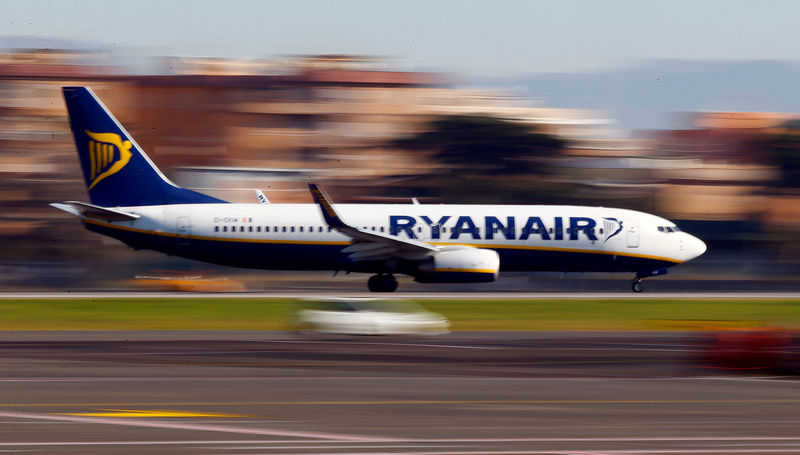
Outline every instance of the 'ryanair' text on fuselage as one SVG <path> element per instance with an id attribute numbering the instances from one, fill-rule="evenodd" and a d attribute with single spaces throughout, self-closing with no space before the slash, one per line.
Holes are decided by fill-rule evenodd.
<path id="1" fill-rule="evenodd" d="M 389 215 L 389 222 L 390 235 L 398 235 L 403 232 L 411 239 L 417 238 L 413 229 L 420 223 L 426 225 L 430 230 L 430 238 L 434 240 L 439 239 L 459 240 L 462 235 L 467 235 L 476 240 L 490 240 L 501 237 L 510 240 L 526 240 L 534 236 L 544 241 L 553 240 L 569 240 L 576 241 L 582 238 L 592 241 L 598 241 L 597 233 L 603 236 L 606 241 L 619 233 L 622 229 L 622 222 L 614 218 L 604 218 L 605 229 L 596 230 L 597 223 L 594 219 L 586 217 L 554 217 L 548 220 L 548 225 L 541 217 L 535 216 L 527 217 L 517 239 L 517 218 L 512 216 L 503 217 L 485 216 L 482 225 L 483 229 L 469 216 L 458 216 L 452 228 L 443 233 L 442 229 L 453 217 L 448 215 L 435 219 L 425 216 L 416 217 L 404 215 Z"/>

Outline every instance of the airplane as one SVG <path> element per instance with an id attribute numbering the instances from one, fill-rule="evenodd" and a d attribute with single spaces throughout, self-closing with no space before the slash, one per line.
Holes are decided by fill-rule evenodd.
<path id="1" fill-rule="evenodd" d="M 369 273 L 367 288 L 374 292 L 394 292 L 399 285 L 395 275 L 406 275 L 421 283 L 472 283 L 496 281 L 499 271 L 633 272 L 632 291 L 643 292 L 642 279 L 667 273 L 668 268 L 696 258 L 707 250 L 703 241 L 679 229 L 673 222 L 651 214 L 619 208 L 547 205 L 463 205 L 425 204 L 413 199 L 409 204 L 334 204 L 316 184 L 308 185 L 314 204 L 285 204 L 271 202 L 257 189 L 257 204 L 231 203 L 175 185 L 156 166 L 89 87 L 63 87 L 63 95 L 90 202 L 69 201 L 50 205 L 79 217 L 88 230 L 120 240 L 134 249 L 147 249 L 209 263 L 248 268 L 276 270 L 322 270 Z"/>

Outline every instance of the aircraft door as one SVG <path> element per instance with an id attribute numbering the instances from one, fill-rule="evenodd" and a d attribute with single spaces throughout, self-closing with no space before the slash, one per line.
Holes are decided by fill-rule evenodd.
<path id="1" fill-rule="evenodd" d="M 180 216 L 176 218 L 176 231 L 177 235 L 176 240 L 178 245 L 184 246 L 190 244 L 191 234 L 191 224 L 190 217 L 186 216 Z"/>
<path id="2" fill-rule="evenodd" d="M 630 219 L 625 222 L 626 232 L 626 240 L 628 248 L 638 248 L 639 246 L 640 235 L 639 232 L 639 225 L 638 220 L 634 219 Z"/>

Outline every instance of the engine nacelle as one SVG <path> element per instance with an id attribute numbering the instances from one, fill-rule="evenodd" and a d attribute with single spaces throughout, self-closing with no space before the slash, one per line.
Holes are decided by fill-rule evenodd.
<path id="1" fill-rule="evenodd" d="M 417 272 L 414 276 L 415 281 L 422 283 L 454 283 L 491 282 L 497 280 L 500 262 L 498 254 L 493 250 L 468 247 L 460 247 L 451 249 L 446 249 L 436 252 L 427 260 L 418 266 Z"/>

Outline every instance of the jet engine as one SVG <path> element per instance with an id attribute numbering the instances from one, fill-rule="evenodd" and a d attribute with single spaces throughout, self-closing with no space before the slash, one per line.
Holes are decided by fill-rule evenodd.
<path id="1" fill-rule="evenodd" d="M 416 282 L 423 283 L 455 283 L 488 282 L 495 281 L 498 275 L 500 261 L 498 255 L 494 250 L 465 247 L 452 247 L 443 249 L 434 253 L 417 267 L 417 272 L 413 275 Z"/>

